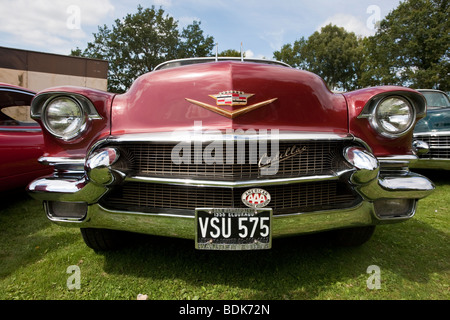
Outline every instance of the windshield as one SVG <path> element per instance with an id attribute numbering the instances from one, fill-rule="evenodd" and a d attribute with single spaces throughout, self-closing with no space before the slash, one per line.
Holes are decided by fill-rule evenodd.
<path id="1" fill-rule="evenodd" d="M 174 60 L 163 63 L 155 67 L 154 71 L 159 70 L 172 68 L 182 66 L 194 64 L 211 62 L 218 61 L 242 61 L 241 58 L 235 57 L 217 57 L 219 58 L 211 57 L 206 57 L 202 58 L 191 58 Z M 287 67 L 291 67 L 287 64 L 282 62 L 272 60 L 260 59 L 255 59 L 250 58 L 242 60 L 248 62 L 261 63 L 279 65 Z"/>
<path id="2" fill-rule="evenodd" d="M 433 109 L 442 108 L 446 108 L 450 107 L 450 102 L 448 97 L 445 93 L 441 92 L 421 92 L 425 97 L 427 101 L 427 104 L 428 108 Z"/>

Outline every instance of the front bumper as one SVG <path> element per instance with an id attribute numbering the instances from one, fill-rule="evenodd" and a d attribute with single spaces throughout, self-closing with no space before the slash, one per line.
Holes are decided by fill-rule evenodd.
<path id="1" fill-rule="evenodd" d="M 416 169 L 433 169 L 450 170 L 450 131 L 445 131 L 441 132 L 436 132 L 420 133 L 414 134 L 414 140 L 413 145 L 426 145 L 426 150 L 415 150 L 418 157 L 417 161 L 413 162 L 410 167 Z"/>
<path id="2" fill-rule="evenodd" d="M 120 156 L 116 149 L 107 147 L 100 143 L 90 151 L 83 170 L 80 166 L 81 160 L 73 161 L 72 171 L 68 160 L 46 158 L 41 161 L 56 167 L 55 175 L 33 181 L 28 187 L 31 196 L 43 201 L 48 218 L 57 224 L 81 228 L 102 228 L 135 232 L 155 235 L 194 239 L 195 235 L 195 215 L 188 211 L 172 210 L 139 211 L 129 208 L 127 210 L 106 208 L 103 201 L 114 187 L 136 182 L 146 185 L 150 184 L 187 187 L 193 189 L 216 188 L 224 188 L 228 190 L 242 190 L 238 188 L 267 188 L 275 186 L 293 186 L 334 182 L 347 186 L 357 197 L 357 201 L 346 207 L 334 208 L 330 209 L 326 207 L 285 213 L 281 212 L 273 216 L 272 229 L 272 237 L 287 236 L 343 228 L 375 225 L 403 221 L 409 219 L 415 214 L 417 201 L 429 195 L 434 189 L 433 183 L 423 176 L 410 172 L 406 166 L 415 156 L 402 156 L 377 159 L 368 151 L 362 148 L 360 141 L 356 147 L 346 147 L 343 152 L 343 157 L 346 161 L 346 167 L 336 172 L 311 176 L 257 180 L 229 181 L 144 177 L 133 174 L 117 167 Z M 357 141 L 352 137 L 338 137 L 347 141 Z"/>

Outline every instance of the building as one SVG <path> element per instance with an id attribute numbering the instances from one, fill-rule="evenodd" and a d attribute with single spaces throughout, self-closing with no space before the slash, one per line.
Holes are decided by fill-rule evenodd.
<path id="1" fill-rule="evenodd" d="M 46 53 L 9 48 L 4 47 L 0 47 L 0 82 L 16 85 L 37 91 L 50 87 L 65 85 L 70 85 L 88 87 L 107 91 L 107 78 L 108 62 L 101 60 Z"/>

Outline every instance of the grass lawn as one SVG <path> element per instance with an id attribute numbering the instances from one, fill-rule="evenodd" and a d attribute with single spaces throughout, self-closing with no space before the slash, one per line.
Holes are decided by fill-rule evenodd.
<path id="1" fill-rule="evenodd" d="M 277 300 L 368 299 L 384 300 L 389 299 L 450 300 L 450 173 L 441 173 L 430 175 L 437 187 L 433 195 L 421 201 L 415 218 L 403 223 L 379 226 L 370 242 L 358 248 L 348 248 L 336 247 L 323 235 L 313 235 L 273 240 L 273 250 L 257 252 L 204 252 L 195 250 L 193 241 L 145 236 L 136 239 L 137 244 L 114 252 L 96 253 L 85 246 L 78 229 L 65 228 L 49 223 L 39 203 L 31 199 L 25 193 L 6 193 L 1 196 L 0 223 L 0 300 L 81 299 L 109 299 L 136 300 L 137 294 L 145 294 L 150 299 L 166 300 L 259 299 Z M 367 273 L 367 267 L 377 265 L 380 271 L 380 289 L 369 289 L 366 282 L 372 274 Z M 80 288 L 69 290 L 67 280 L 76 273 L 67 273 L 67 268 L 75 265 L 79 267 Z"/>

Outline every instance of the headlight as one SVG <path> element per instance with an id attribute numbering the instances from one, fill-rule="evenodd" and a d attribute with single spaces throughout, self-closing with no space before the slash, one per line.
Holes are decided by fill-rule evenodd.
<path id="1" fill-rule="evenodd" d="M 44 107 L 43 116 L 43 120 L 44 124 L 49 131 L 51 133 L 57 137 L 65 140 L 69 140 L 79 135 L 85 127 L 86 123 L 86 116 L 80 104 L 75 100 L 69 97 L 57 97 L 52 100 Z"/>
<path id="2" fill-rule="evenodd" d="M 395 137 L 403 134 L 411 128 L 415 119 L 415 111 L 409 101 L 401 97 L 396 96 L 394 97 L 388 97 L 380 101 L 375 110 L 373 120 L 375 121 L 374 126 L 383 134 Z"/>

